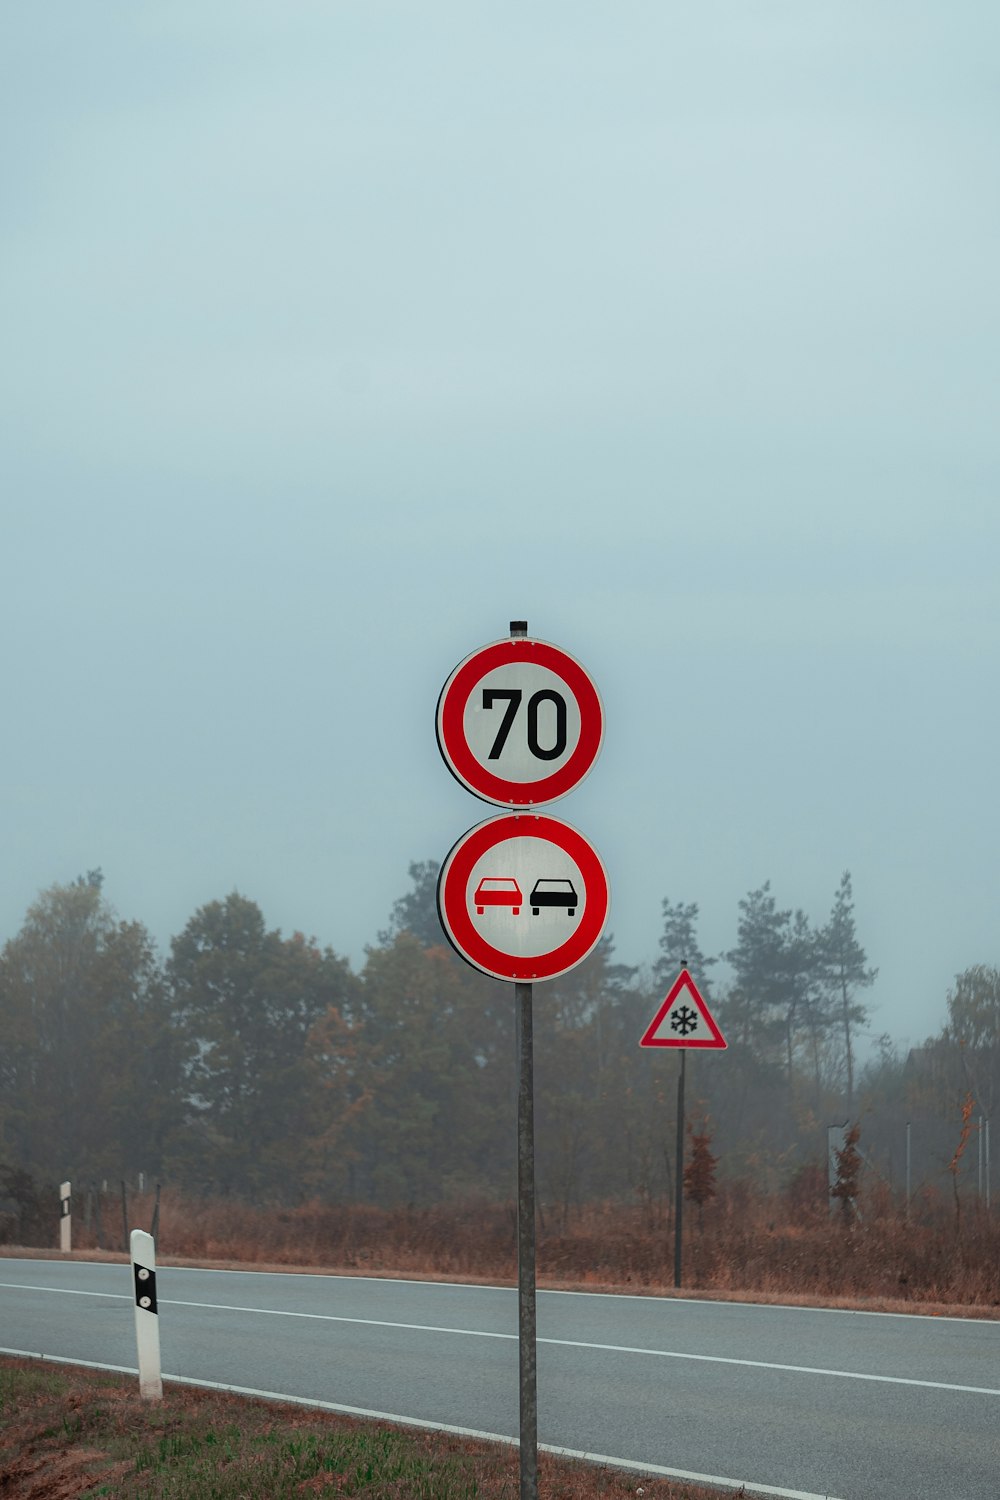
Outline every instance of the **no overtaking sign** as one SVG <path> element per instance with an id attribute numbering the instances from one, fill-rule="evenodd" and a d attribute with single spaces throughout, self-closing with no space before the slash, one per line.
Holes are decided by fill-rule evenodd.
<path id="1" fill-rule="evenodd" d="M 575 828 L 548 815 L 524 813 L 500 815 L 479 825 L 460 837 L 444 861 L 437 886 L 440 921 L 451 944 L 472 966 L 496 978 L 517 982 L 551 979 L 565 973 L 581 962 L 597 945 L 608 917 L 609 887 L 604 865 L 593 846 Z"/>

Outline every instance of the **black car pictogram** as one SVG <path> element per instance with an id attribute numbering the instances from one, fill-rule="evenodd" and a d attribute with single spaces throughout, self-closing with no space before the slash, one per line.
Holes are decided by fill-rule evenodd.
<path id="1" fill-rule="evenodd" d="M 565 908 L 569 916 L 574 917 L 579 898 L 570 879 L 538 879 L 535 884 L 528 898 L 532 908 L 532 914 L 537 916 L 542 907 L 556 907 Z"/>

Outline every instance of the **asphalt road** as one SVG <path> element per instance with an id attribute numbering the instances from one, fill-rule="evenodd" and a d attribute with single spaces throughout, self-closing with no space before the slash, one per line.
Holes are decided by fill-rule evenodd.
<path id="1" fill-rule="evenodd" d="M 1000 1480 L 1000 1323 L 577 1293 L 538 1293 L 539 1440 L 562 1450 L 787 1496 L 829 1496 L 844 1500 L 999 1500 Z M 351 1277 L 159 1268 L 158 1287 L 163 1374 L 443 1427 L 517 1439 L 516 1293 L 509 1289 Z M 131 1273 L 126 1265 L 0 1258 L 0 1348 L 136 1369 Z"/>

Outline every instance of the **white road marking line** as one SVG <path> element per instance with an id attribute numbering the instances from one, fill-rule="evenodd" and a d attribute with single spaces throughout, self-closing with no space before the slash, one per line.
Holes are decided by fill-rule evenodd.
<path id="1" fill-rule="evenodd" d="M 580 1341 L 540 1339 L 539 1343 L 566 1343 L 575 1348 L 711 1363 L 792 1373 L 925 1388 L 936 1390 L 1000 1397 L 1000 1389 L 986 1388 L 959 1384 L 817 1367 L 804 1367 L 788 1364 L 729 1357 L 588 1343 Z"/>
<path id="2" fill-rule="evenodd" d="M 28 1290 L 46 1293 L 56 1293 L 64 1295 L 74 1295 L 90 1297 L 99 1297 L 130 1300 L 126 1294 L 109 1292 L 90 1291 L 71 1288 L 63 1288 L 51 1286 L 36 1286 L 20 1283 L 8 1283 L 0 1282 L 0 1289 Z M 129 1270 L 126 1265 L 125 1270 Z"/>
<path id="3" fill-rule="evenodd" d="M 164 1381 L 296 1405 L 419 1429 L 446 1433 L 478 1440 L 516 1446 L 519 1441 L 517 1437 L 489 1432 L 297 1396 L 163 1373 Z M 706 1484 L 734 1490 L 740 1487 L 748 1494 L 778 1497 L 778 1500 L 837 1500 L 834 1496 L 761 1484 L 751 1481 L 697 1473 L 551 1445 L 539 1442 L 538 1449 L 554 1455 L 635 1472 Z M 138 1375 L 137 1369 L 27 1351 L 0 1348 L 0 1354 L 134 1375 Z"/>
<path id="4" fill-rule="evenodd" d="M 738 1308 L 762 1313 L 773 1311 L 836 1316 L 908 1319 L 940 1323 L 958 1322 L 980 1326 L 996 1326 L 997 1319 L 972 1318 L 958 1314 L 903 1313 L 861 1308 L 844 1308 L 718 1299 L 692 1296 L 676 1296 L 654 1292 L 645 1293 L 603 1292 L 580 1289 L 537 1288 L 538 1299 L 550 1297 L 582 1297 L 620 1301 L 638 1301 L 645 1304 L 688 1310 L 706 1307 L 725 1309 Z M 374 1286 L 399 1285 L 415 1288 L 441 1288 L 480 1292 L 496 1292 L 514 1296 L 517 1288 L 476 1282 L 456 1282 L 396 1277 L 381 1277 L 317 1271 L 234 1269 L 194 1266 L 175 1266 L 168 1263 L 167 1268 L 173 1273 L 211 1275 L 299 1278 L 311 1281 L 332 1280 L 354 1283 L 366 1282 Z M 16 1260 L 19 1264 L 62 1265 L 51 1258 L 15 1257 L 0 1255 L 0 1260 Z M 105 1267 L 115 1262 L 74 1260 L 72 1264 Z"/>
<path id="5" fill-rule="evenodd" d="M 536 1344 L 656 1358 L 671 1359 L 877 1383 L 891 1384 L 935 1390 L 1000 1397 L 1000 1389 L 819 1367 L 803 1367 L 790 1364 L 631 1346 L 626 1346 L 538 1336 Z M 291 1318 L 445 1335 L 511 1341 L 518 1338 L 517 1332 L 494 1332 L 483 1330 L 350 1317 L 346 1316 L 159 1298 L 160 1306 L 179 1306 L 197 1309 Z M 82 1291 L 74 1289 L 49 1288 L 0 1283 L 0 1287 L 12 1286 L 18 1289 L 124 1300 L 132 1300 L 125 1294 Z"/>

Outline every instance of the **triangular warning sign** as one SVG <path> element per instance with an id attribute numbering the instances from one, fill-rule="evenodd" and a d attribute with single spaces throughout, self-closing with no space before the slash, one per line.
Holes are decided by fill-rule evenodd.
<path id="1" fill-rule="evenodd" d="M 699 992 L 688 970 L 684 968 L 673 985 L 640 1041 L 640 1046 L 713 1049 L 725 1049 L 727 1044 L 705 1001 Z"/>

